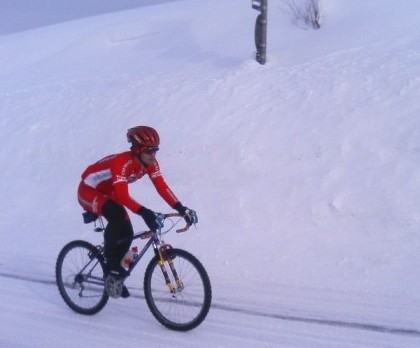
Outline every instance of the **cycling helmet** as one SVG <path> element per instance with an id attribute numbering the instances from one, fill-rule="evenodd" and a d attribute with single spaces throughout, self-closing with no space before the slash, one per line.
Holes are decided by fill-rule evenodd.
<path id="1" fill-rule="evenodd" d="M 127 131 L 127 139 L 132 145 L 132 149 L 136 148 L 147 147 L 158 147 L 160 143 L 160 139 L 157 131 L 153 128 L 146 126 L 139 126 L 131 128 Z"/>

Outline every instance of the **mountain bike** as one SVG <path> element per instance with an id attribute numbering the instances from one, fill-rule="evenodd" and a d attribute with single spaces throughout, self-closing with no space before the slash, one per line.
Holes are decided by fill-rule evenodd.
<path id="1" fill-rule="evenodd" d="M 128 277 L 149 248 L 153 246 L 154 256 L 146 267 L 143 284 L 144 295 L 149 309 L 153 315 L 161 324 L 170 329 L 180 331 L 187 331 L 195 328 L 203 322 L 209 312 L 212 296 L 211 284 L 207 272 L 199 260 L 190 253 L 181 249 L 174 248 L 163 240 L 163 236 L 170 231 L 183 219 L 181 215 L 176 213 L 158 215 L 168 225 L 169 220 L 173 224 L 165 230 L 147 231 L 135 233 L 132 239 L 146 240 L 145 244 L 127 270 Z M 81 314 L 90 315 L 96 314 L 104 308 L 110 297 L 119 298 L 124 279 L 120 280 L 107 276 L 103 245 L 95 245 L 83 240 L 75 240 L 65 245 L 59 253 L 56 264 L 56 282 L 61 296 L 66 304 L 74 311 Z M 95 222 L 95 231 L 102 233 L 105 229 L 102 217 L 85 212 L 84 217 L 85 223 Z M 187 231 L 191 225 L 187 225 L 175 231 L 179 233 Z M 171 218 L 179 218 L 176 222 Z"/>

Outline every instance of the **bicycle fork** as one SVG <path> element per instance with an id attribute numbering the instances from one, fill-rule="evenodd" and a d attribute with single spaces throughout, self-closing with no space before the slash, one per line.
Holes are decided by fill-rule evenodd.
<path id="1" fill-rule="evenodd" d="M 170 293 L 175 297 L 175 294 L 180 292 L 184 289 L 184 285 L 179 276 L 175 268 L 174 263 L 172 259 L 168 254 L 172 247 L 168 244 L 164 244 L 159 247 L 156 247 L 155 250 L 159 260 L 158 262 L 165 280 L 167 286 Z M 175 281 L 176 285 L 174 285 L 168 272 L 165 265 L 166 260 L 169 265 L 170 271 Z"/>

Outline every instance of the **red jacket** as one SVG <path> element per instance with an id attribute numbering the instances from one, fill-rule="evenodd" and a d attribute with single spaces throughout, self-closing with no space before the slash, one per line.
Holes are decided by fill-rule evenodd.
<path id="1" fill-rule="evenodd" d="M 134 212 L 138 211 L 141 205 L 131 197 L 128 191 L 128 184 L 136 181 L 147 174 L 151 180 L 160 196 L 172 207 L 179 201 L 166 183 L 160 171 L 158 162 L 156 160 L 154 165 L 150 165 L 145 167 L 137 162 L 131 152 L 125 152 L 108 156 L 89 166 L 82 175 L 82 181 L 87 185 L 110 197 L 113 200 Z"/>

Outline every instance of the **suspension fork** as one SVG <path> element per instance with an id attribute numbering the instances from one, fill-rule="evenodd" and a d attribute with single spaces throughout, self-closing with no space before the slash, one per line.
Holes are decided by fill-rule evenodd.
<path id="1" fill-rule="evenodd" d="M 165 279 L 165 282 L 171 294 L 182 291 L 184 287 L 182 282 L 179 277 L 172 259 L 168 254 L 169 250 L 173 248 L 168 244 L 158 244 L 160 245 L 155 244 L 154 247 L 156 256 L 158 257 L 158 262 L 162 272 Z M 170 270 L 176 283 L 176 288 L 170 278 L 167 270 L 165 266 L 165 261 L 169 263 Z"/>

